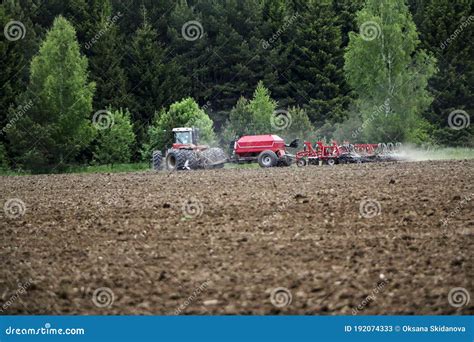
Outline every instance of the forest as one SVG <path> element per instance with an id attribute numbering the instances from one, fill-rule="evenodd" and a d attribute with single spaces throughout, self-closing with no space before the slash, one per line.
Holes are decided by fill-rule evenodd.
<path id="1" fill-rule="evenodd" d="M 317 139 L 357 142 L 402 142 L 422 146 L 451 146 L 474 147 L 473 132 L 470 119 L 474 104 L 473 1 L 431 0 L 115 0 L 5 0 L 0 7 L 0 20 L 3 31 L 0 47 L 1 80 L 0 107 L 0 168 L 38 172 L 56 172 L 73 165 L 111 164 L 149 161 L 152 150 L 169 147 L 172 127 L 199 126 L 203 141 L 212 145 L 226 146 L 237 137 L 245 134 L 276 133 L 286 138 Z"/>

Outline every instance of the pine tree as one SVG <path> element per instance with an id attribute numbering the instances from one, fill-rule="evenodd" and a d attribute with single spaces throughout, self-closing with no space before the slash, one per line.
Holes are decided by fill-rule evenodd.
<path id="1" fill-rule="evenodd" d="M 455 110 L 464 110 L 468 115 L 474 113 L 474 94 L 468 85 L 473 82 L 474 76 L 473 45 L 468 43 L 473 40 L 473 32 L 470 27 L 474 24 L 474 16 L 472 16 L 474 4 L 467 2 L 454 2 L 446 0 L 434 0 L 429 2 L 411 1 L 413 16 L 420 33 L 421 46 L 432 53 L 437 57 L 439 72 L 430 79 L 429 88 L 434 96 L 434 100 L 429 109 L 424 112 L 424 117 L 435 126 L 434 136 L 436 142 L 441 144 L 474 146 L 474 129 L 472 124 L 464 129 L 456 130 L 449 127 L 448 119 L 451 112 Z"/>
<path id="2" fill-rule="evenodd" d="M 349 89 L 344 78 L 343 69 L 343 51 L 341 47 L 341 32 L 335 20 L 336 15 L 332 7 L 332 1 L 311 1 L 303 5 L 297 4 L 297 12 L 300 16 L 293 27 L 294 33 L 294 39 L 289 45 L 288 58 L 290 62 L 290 67 L 280 75 L 289 86 L 287 95 L 290 99 L 287 104 L 294 105 L 301 105 L 306 109 L 312 122 L 319 125 L 328 120 L 333 122 L 342 121 L 345 117 L 345 110 L 350 103 Z"/>
<path id="3" fill-rule="evenodd" d="M 349 33 L 352 32 L 357 31 L 358 29 L 356 21 L 356 14 L 362 7 L 364 3 L 364 0 L 338 0 L 333 2 L 333 6 L 334 10 L 337 15 L 337 22 L 340 27 L 342 43 L 342 47 L 347 47 L 349 40 Z"/>
<path id="4" fill-rule="evenodd" d="M 209 103 L 212 110 L 211 114 L 218 114 L 229 110 L 241 96 L 251 96 L 251 90 L 263 76 L 264 65 L 262 57 L 257 52 L 260 48 L 260 30 L 262 6 L 259 2 L 231 0 L 225 2 L 214 0 L 196 2 L 196 6 L 190 7 L 186 1 L 180 1 L 172 13 L 170 34 L 172 50 L 179 64 L 185 66 L 184 72 L 188 77 L 187 91 L 201 104 Z M 192 28 L 197 37 L 185 37 L 185 27 Z"/>
<path id="5" fill-rule="evenodd" d="M 210 42 L 208 40 L 208 34 L 202 24 L 203 20 L 200 15 L 187 5 L 187 1 L 179 0 L 170 14 L 168 36 L 171 52 L 171 59 L 175 65 L 180 65 L 180 75 L 186 75 L 186 77 L 177 78 L 176 81 L 181 83 L 182 93 L 182 97 L 191 96 L 200 103 L 204 103 L 211 96 L 212 90 L 205 87 L 204 84 L 206 77 L 209 73 Z"/>
<path id="6" fill-rule="evenodd" d="M 229 146 L 229 144 L 237 139 L 241 136 L 246 135 L 250 135 L 254 134 L 253 123 L 253 116 L 252 111 L 249 109 L 248 100 L 242 96 L 237 102 L 230 112 L 228 120 L 222 132 L 221 137 L 222 142 L 224 146 Z M 231 152 L 231 148 L 230 150 L 227 152 Z"/>
<path id="7" fill-rule="evenodd" d="M 8 167 L 8 161 L 6 153 L 6 150 L 3 144 L 1 142 L 0 145 L 0 170 L 6 170 Z"/>
<path id="8" fill-rule="evenodd" d="M 268 134 L 273 131 L 272 124 L 272 118 L 275 112 L 277 104 L 270 96 L 270 92 L 264 85 L 262 81 L 260 81 L 257 86 L 254 93 L 253 98 L 249 103 L 248 106 L 252 114 L 252 120 L 250 126 L 253 130 L 255 134 Z"/>
<path id="9" fill-rule="evenodd" d="M 7 133 L 16 163 L 20 164 L 33 171 L 40 171 L 50 167 L 59 168 L 72 161 L 81 149 L 88 145 L 93 138 L 95 132 L 92 126 L 90 118 L 92 111 L 92 100 L 94 92 L 94 84 L 87 81 L 87 59 L 80 55 L 79 48 L 74 29 L 68 21 L 62 17 L 58 17 L 41 45 L 39 52 L 32 60 L 30 70 L 30 81 L 28 92 L 24 95 L 25 101 L 28 97 L 33 103 L 32 108 L 22 115 L 12 116 L 16 113 L 11 114 L 11 120 L 15 119 L 15 124 Z"/>
<path id="10" fill-rule="evenodd" d="M 34 26 L 29 15 L 34 6 L 30 0 L 26 0 L 21 4 L 17 1 L 10 0 L 3 3 L 0 7 L 0 25 L 3 37 L 0 41 L 0 63 L 1 67 L 0 80 L 0 142 L 6 142 L 6 135 L 4 129 L 9 122 L 7 114 L 16 103 L 20 106 L 25 106 L 26 104 L 20 102 L 19 97 L 28 83 L 29 63 L 38 46 L 39 42 Z"/>
<path id="11" fill-rule="evenodd" d="M 249 101 L 243 97 L 240 98 L 235 106 L 230 112 L 229 119 L 222 135 L 223 144 L 227 144 L 236 138 L 244 135 L 267 134 L 271 133 L 276 129 L 272 127 L 273 117 L 277 104 L 270 96 L 268 89 L 263 84 L 260 80 L 255 91 L 251 101 Z"/>
<path id="12" fill-rule="evenodd" d="M 288 111 L 288 118 L 286 122 L 286 127 L 282 131 L 277 133 L 285 139 L 285 141 L 290 141 L 294 139 L 299 139 L 302 141 L 314 141 L 315 129 L 313 125 L 312 125 L 308 116 L 305 110 L 301 108 L 297 107 L 291 107 Z"/>
<path id="13" fill-rule="evenodd" d="M 157 32 L 148 21 L 146 8 L 142 7 L 143 23 L 134 35 L 127 63 L 131 66 L 128 70 L 128 75 L 130 92 L 130 109 L 132 113 L 138 143 L 142 144 L 146 130 L 146 125 L 150 123 L 155 112 L 168 105 L 182 96 L 179 86 L 179 77 L 176 72 L 177 68 L 175 64 L 166 62 L 167 56 L 167 51 L 158 40 Z"/>
<path id="14" fill-rule="evenodd" d="M 113 124 L 109 127 L 98 132 L 96 148 L 94 154 L 94 160 L 101 164 L 106 164 L 129 163 L 132 155 L 132 147 L 135 141 L 135 136 L 131 122 L 131 117 L 129 112 L 121 109 L 117 110 L 112 110 L 109 106 L 109 111 L 111 114 Z"/>
<path id="15" fill-rule="evenodd" d="M 120 12 L 113 12 L 111 7 L 110 0 L 105 1 L 104 0 L 94 1 L 95 13 L 90 14 L 96 18 L 95 24 L 89 32 L 86 32 L 86 41 L 83 45 L 83 50 L 88 54 L 89 59 L 91 79 L 96 83 L 96 93 L 94 99 L 94 108 L 97 110 L 102 110 L 109 106 L 113 108 L 119 108 L 127 106 L 126 95 L 126 78 L 124 70 L 121 65 L 122 57 L 125 52 L 120 46 L 122 45 L 118 30 L 118 22 L 122 19 L 124 14 Z"/>

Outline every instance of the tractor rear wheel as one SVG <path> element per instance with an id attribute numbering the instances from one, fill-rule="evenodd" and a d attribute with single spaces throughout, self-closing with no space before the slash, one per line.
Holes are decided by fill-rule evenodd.
<path id="1" fill-rule="evenodd" d="M 182 150 L 172 150 L 167 154 L 166 161 L 166 166 L 168 171 L 178 170 L 191 169 L 196 166 L 193 158 L 194 151 Z M 193 164 L 194 161 L 194 165 Z"/>
<path id="2" fill-rule="evenodd" d="M 200 161 L 201 167 L 205 169 L 212 169 L 223 168 L 226 161 L 227 161 L 227 157 L 223 150 L 220 148 L 213 147 L 215 148 L 209 148 L 201 152 L 199 157 Z"/>
<path id="3" fill-rule="evenodd" d="M 152 158 L 152 166 L 153 170 L 158 171 L 161 169 L 162 159 L 163 159 L 161 151 L 153 151 Z"/>
<path id="4" fill-rule="evenodd" d="M 199 164 L 199 159 L 196 151 L 192 150 L 182 150 L 183 154 L 184 154 L 185 162 L 184 169 L 188 170 L 188 169 L 192 170 L 199 169 L 200 165 Z"/>
<path id="5" fill-rule="evenodd" d="M 273 167 L 277 164 L 278 160 L 277 156 L 274 152 L 270 150 L 266 150 L 266 151 L 261 152 L 258 157 L 258 162 L 260 166 L 264 168 Z"/>

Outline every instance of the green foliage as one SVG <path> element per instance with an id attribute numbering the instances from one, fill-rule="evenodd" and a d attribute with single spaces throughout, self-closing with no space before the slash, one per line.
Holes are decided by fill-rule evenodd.
<path id="1" fill-rule="evenodd" d="M 142 6 L 142 24 L 137 30 L 133 36 L 128 57 L 126 61 L 129 66 L 129 70 L 128 74 L 130 86 L 131 100 L 130 109 L 132 113 L 135 124 L 135 130 L 138 142 L 142 144 L 146 130 L 146 126 L 151 122 L 154 113 L 169 105 L 180 96 L 181 90 L 180 85 L 180 81 L 184 76 L 177 74 L 178 66 L 174 63 L 166 63 L 167 50 L 162 43 L 158 41 L 158 33 L 149 22 L 147 12 L 144 6 Z"/>
<path id="2" fill-rule="evenodd" d="M 228 137 L 232 139 L 237 136 L 239 136 L 251 134 L 255 134 L 253 113 L 250 109 L 248 100 L 242 97 L 237 101 L 237 103 L 231 111 L 229 115 L 229 121 L 224 133 Z"/>
<path id="3" fill-rule="evenodd" d="M 315 136 L 315 128 L 311 123 L 307 114 L 306 110 L 298 107 L 291 107 L 288 112 L 288 116 L 290 121 L 289 125 L 284 130 L 280 132 L 276 132 L 288 142 L 294 139 L 300 139 L 301 142 L 307 140 L 314 140 Z"/>
<path id="4" fill-rule="evenodd" d="M 350 90 L 343 75 L 343 55 L 341 31 L 337 21 L 337 16 L 334 10 L 332 1 L 306 1 L 296 6 L 293 13 L 289 12 L 293 16 L 297 16 L 287 30 L 289 35 L 282 48 L 287 58 L 280 67 L 280 82 L 286 85 L 285 94 L 286 100 L 280 101 L 283 106 L 292 105 L 301 106 L 306 109 L 313 124 L 319 125 L 328 120 L 332 122 L 338 122 L 343 120 L 345 116 L 345 110 L 351 102 Z"/>
<path id="5" fill-rule="evenodd" d="M 334 128 L 335 129 L 331 137 L 332 138 L 337 141 L 340 142 L 348 141 L 352 143 L 361 143 L 364 141 L 363 132 L 363 123 L 362 118 L 360 114 L 357 110 L 352 109 L 349 113 L 347 120 L 341 123 L 337 123 Z"/>
<path id="6" fill-rule="evenodd" d="M 0 67 L 1 65 L 0 80 L 1 87 L 0 96 L 0 130 L 9 122 L 7 114 L 24 90 L 28 83 L 28 65 L 32 57 L 37 50 L 38 46 L 38 40 L 34 25 L 28 15 L 28 11 L 34 6 L 30 0 L 26 0 L 21 3 L 18 1 L 4 1 L 0 7 L 0 26 L 3 30 L 0 42 Z M 12 21 L 21 22 L 23 28 L 17 24 L 6 26 Z M 4 135 L 0 134 L 0 142 L 7 143 Z M 6 39 L 5 32 L 10 36 L 13 40 Z"/>
<path id="7" fill-rule="evenodd" d="M 260 29 L 262 19 L 265 15 L 262 11 L 261 1 L 248 1 L 236 0 L 218 1 L 212 0 L 192 2 L 179 0 L 171 13 L 169 26 L 170 46 L 176 57 L 172 58 L 181 66 L 187 81 L 185 94 L 193 97 L 201 104 L 211 101 L 214 112 L 229 110 L 241 96 L 249 97 L 253 86 L 264 77 L 263 69 L 265 64 L 263 60 L 264 54 L 257 53 L 261 48 L 260 40 L 262 36 Z M 191 41 L 184 39 L 182 32 L 183 25 L 192 21 L 198 21 L 202 27 L 194 26 L 197 39 Z"/>
<path id="8" fill-rule="evenodd" d="M 455 146 L 474 146 L 474 125 L 460 130 L 453 130 L 448 125 L 449 113 L 455 110 L 463 110 L 472 115 L 474 111 L 474 93 L 469 85 L 474 81 L 474 71 L 473 46 L 474 32 L 472 28 L 474 21 L 472 1 L 463 1 L 435 0 L 424 2 L 410 0 L 415 22 L 420 32 L 421 46 L 425 49 L 439 56 L 438 61 L 439 72 L 429 80 L 429 88 L 435 98 L 428 110 L 424 112 L 424 116 L 434 127 L 433 136 L 437 143 Z"/>
<path id="9" fill-rule="evenodd" d="M 108 173 L 129 172 L 144 171 L 149 170 L 151 164 L 147 163 L 132 163 L 128 164 L 113 164 L 99 165 L 77 166 L 73 166 L 69 167 L 64 171 L 67 173 Z"/>
<path id="10" fill-rule="evenodd" d="M 265 134 L 271 133 L 273 129 L 271 125 L 272 121 L 272 117 L 275 111 L 277 103 L 270 96 L 268 89 L 263 84 L 260 80 L 255 90 L 251 101 L 249 101 L 243 97 L 239 99 L 236 105 L 231 111 L 229 115 L 229 120 L 224 135 L 229 138 L 232 135 L 240 136 L 244 135 Z"/>
<path id="11" fill-rule="evenodd" d="M 117 108 L 127 107 L 129 101 L 127 97 L 126 88 L 127 78 L 124 69 L 121 64 L 123 52 L 120 48 L 122 43 L 120 35 L 118 31 L 118 23 L 123 17 L 123 13 L 119 12 L 113 12 L 110 0 L 93 0 L 94 6 L 90 9 L 91 13 L 90 17 L 94 19 L 90 28 L 85 34 L 84 52 L 88 55 L 89 60 L 91 79 L 96 83 L 96 91 L 94 99 L 94 108 L 97 110 L 103 110 L 108 107 Z"/>
<path id="12" fill-rule="evenodd" d="M 124 111 L 122 109 L 116 110 L 109 109 L 109 113 L 111 113 L 111 121 L 113 124 L 109 127 L 99 130 L 97 138 L 97 145 L 94 154 L 94 160 L 100 164 L 106 164 L 129 163 L 132 155 L 132 147 L 135 141 L 135 136 L 131 122 L 131 116 L 128 110 Z"/>
<path id="13" fill-rule="evenodd" d="M 265 88 L 262 81 L 260 81 L 257 86 L 254 93 L 252 100 L 248 104 L 248 109 L 252 114 L 252 120 L 246 124 L 252 128 L 255 134 L 268 134 L 273 130 L 271 124 L 273 115 L 276 109 L 277 103 L 270 97 L 270 93 L 267 88 Z"/>
<path id="14" fill-rule="evenodd" d="M 152 124 L 148 127 L 147 134 L 147 141 L 144 145 L 142 153 L 142 157 L 146 159 L 150 156 L 152 151 L 156 149 L 162 149 L 172 144 L 173 140 L 173 136 L 172 129 L 179 127 L 195 127 L 199 129 L 200 139 L 200 143 L 212 144 L 217 140 L 213 128 L 213 122 L 209 117 L 198 105 L 192 98 L 186 98 L 171 105 L 168 111 L 163 110 L 155 115 Z"/>
<path id="15" fill-rule="evenodd" d="M 92 126 L 90 118 L 92 111 L 92 100 L 94 92 L 94 84 L 88 82 L 87 59 L 80 55 L 76 34 L 74 29 L 68 21 L 62 17 L 57 17 L 41 46 L 39 52 L 32 60 L 30 70 L 30 82 L 27 93 L 20 99 L 19 103 L 26 103 L 29 98 L 33 103 L 32 108 L 18 118 L 14 110 L 10 114 L 11 120 L 16 120 L 14 125 L 7 133 L 12 153 L 15 157 L 14 161 L 28 169 L 35 170 L 41 170 L 51 168 L 60 168 L 74 159 L 83 148 L 87 146 L 94 137 L 95 131 Z"/>
<path id="16" fill-rule="evenodd" d="M 3 144 L 1 142 L 0 145 L 0 169 L 2 169 L 4 170 L 8 168 L 8 161 L 5 148 Z"/>
<path id="17" fill-rule="evenodd" d="M 5 28 L 11 20 L 20 21 L 26 29 L 24 37 L 14 41 L 0 39 L 0 85 L 0 133 L 0 142 L 6 147 L 12 168 L 22 167 L 50 169 L 68 163 L 92 161 L 94 148 L 85 149 L 94 131 L 89 128 L 80 129 L 81 121 L 106 108 L 129 108 L 136 139 L 132 159 L 136 161 L 139 148 L 150 149 L 147 126 L 155 127 L 160 117 L 168 115 L 165 109 L 178 100 L 192 96 L 214 122 L 214 129 L 222 131 L 223 141 L 230 141 L 237 135 L 271 131 L 268 114 L 269 101 L 264 100 L 250 111 L 249 102 L 238 98 L 251 99 L 255 84 L 261 79 L 281 108 L 302 107 L 320 136 L 340 140 L 359 127 L 364 129 L 353 141 L 371 141 L 406 140 L 414 142 L 428 141 L 457 146 L 474 146 L 474 126 L 459 130 L 448 127 L 448 115 L 454 110 L 464 110 L 472 116 L 474 99 L 471 85 L 474 72 L 472 45 L 473 30 L 472 1 L 429 0 L 407 0 L 413 20 L 403 0 L 329 0 L 325 1 L 245 0 L 135 0 L 123 1 L 99 0 L 43 1 L 39 7 L 36 0 L 8 0 L 0 5 L 0 27 Z M 78 81 L 86 73 L 83 58 L 72 58 L 74 53 L 57 39 L 49 46 L 51 60 L 62 58 L 65 62 L 38 63 L 33 78 L 32 62 L 56 17 L 61 15 L 75 27 L 80 51 L 88 58 L 89 80 Z M 366 21 L 373 21 L 381 26 L 381 35 L 373 41 L 361 41 L 358 28 Z M 202 26 L 195 41 L 183 38 L 183 24 L 197 20 Z M 92 110 L 88 104 L 92 80 L 96 85 Z M 434 74 L 434 60 L 430 54 L 437 56 L 439 72 Z M 169 137 L 154 138 L 153 143 L 169 141 Z M 67 28 L 56 35 L 71 36 Z M 358 110 L 350 109 L 356 98 Z M 77 101 L 72 111 L 64 109 Z M 257 121 L 252 111 L 262 114 Z"/>
<path id="18" fill-rule="evenodd" d="M 427 89 L 428 80 L 435 72 L 435 58 L 418 48 L 420 42 L 417 31 L 407 7 L 403 0 L 367 0 L 365 6 L 357 15 L 357 22 L 361 30 L 361 34 L 351 32 L 349 44 L 345 56 L 345 70 L 348 81 L 358 95 L 358 105 L 366 126 L 364 132 L 366 138 L 375 141 L 417 141 L 427 137 L 423 131 L 426 127 L 420 114 L 428 107 L 433 99 Z M 383 111 L 373 111 L 381 105 L 385 107 Z"/>

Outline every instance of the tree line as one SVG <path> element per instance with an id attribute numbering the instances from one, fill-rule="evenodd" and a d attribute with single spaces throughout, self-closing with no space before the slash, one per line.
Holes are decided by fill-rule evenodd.
<path id="1" fill-rule="evenodd" d="M 312 1 L 294 0 L 162 0 L 71 0 L 67 1 L 7 0 L 0 6 L 0 20 L 5 36 L 0 43 L 0 62 L 2 66 L 0 104 L 0 164 L 36 170 L 59 169 L 72 163 L 111 163 L 147 160 L 152 149 L 165 147 L 170 141 L 170 128 L 193 124 L 200 127 L 206 140 L 212 143 L 227 143 L 239 135 L 275 132 L 287 137 L 316 138 L 374 142 L 394 140 L 460 146 L 473 146 L 471 126 L 454 130 L 448 119 L 453 111 L 472 112 L 472 90 L 473 69 L 471 40 L 472 3 L 467 1 L 339 0 Z"/>

